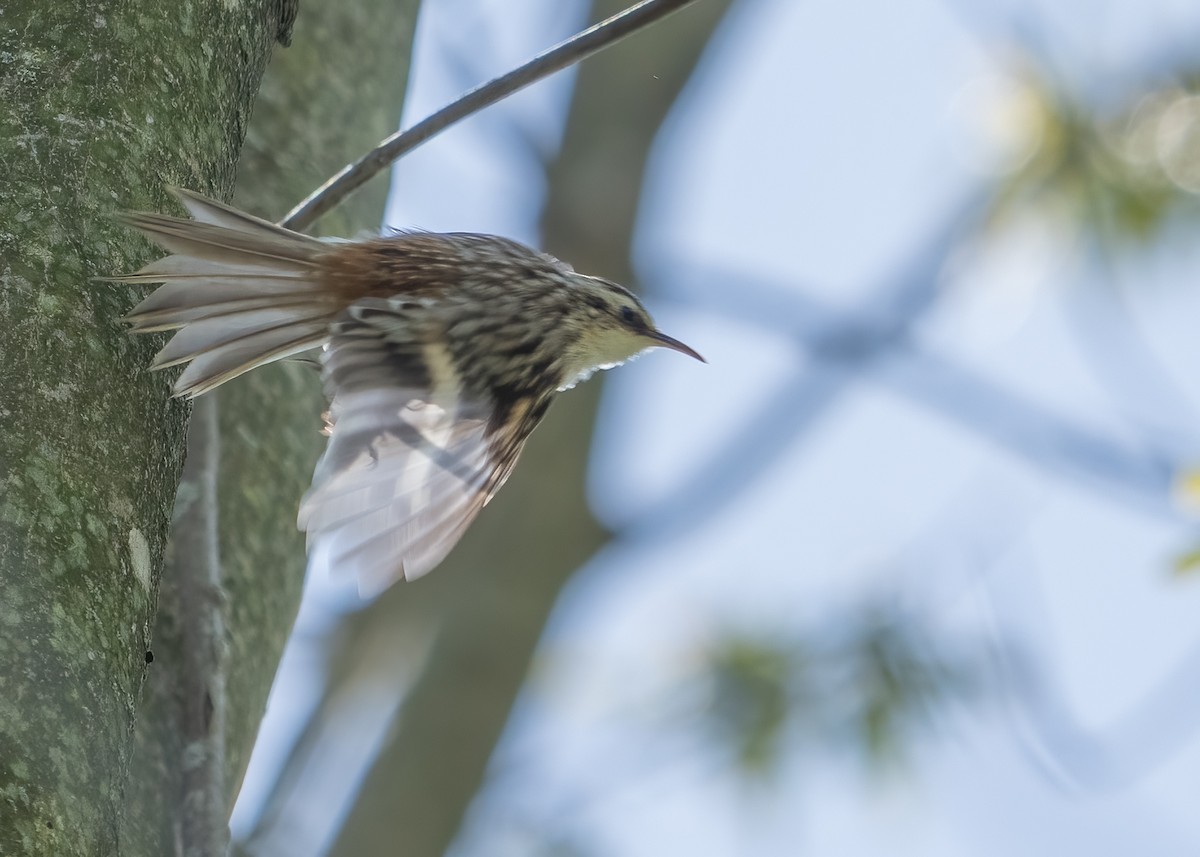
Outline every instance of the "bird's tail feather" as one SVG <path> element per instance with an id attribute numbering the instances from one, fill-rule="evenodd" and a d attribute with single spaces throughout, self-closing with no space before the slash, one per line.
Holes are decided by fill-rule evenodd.
<path id="1" fill-rule="evenodd" d="M 126 283 L 159 282 L 163 284 L 125 316 L 134 333 L 179 330 L 153 361 L 152 369 L 190 363 L 174 384 L 174 395 L 195 397 L 255 367 L 322 345 L 327 338 L 329 323 L 344 304 L 322 286 L 318 258 L 328 249 L 323 242 L 249 215 L 188 191 L 174 191 L 194 219 L 190 220 L 139 211 L 122 215 L 120 220 L 141 231 L 173 254 L 158 260 L 130 275 L 106 279 Z"/>

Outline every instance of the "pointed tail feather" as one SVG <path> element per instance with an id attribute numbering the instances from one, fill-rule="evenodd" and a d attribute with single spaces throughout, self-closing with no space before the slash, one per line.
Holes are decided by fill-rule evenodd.
<path id="1" fill-rule="evenodd" d="M 176 335 L 155 357 L 153 369 L 191 362 L 174 385 L 174 395 L 194 397 L 256 367 L 324 344 L 330 323 L 344 303 L 322 287 L 319 257 L 328 250 L 325 242 L 288 230 L 186 190 L 172 189 L 194 220 L 141 212 L 126 213 L 119 218 L 174 254 L 155 261 L 132 274 L 105 279 L 115 282 L 162 282 L 161 286 L 136 306 L 125 318 L 135 333 L 178 329 Z"/>

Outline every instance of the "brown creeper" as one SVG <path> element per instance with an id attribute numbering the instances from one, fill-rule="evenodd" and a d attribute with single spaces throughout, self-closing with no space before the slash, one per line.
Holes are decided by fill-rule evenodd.
<path id="1" fill-rule="evenodd" d="M 355 241 L 320 240 L 293 232 L 188 191 L 175 192 L 194 220 L 136 212 L 122 218 L 173 253 L 115 281 L 163 283 L 126 316 L 135 333 L 178 330 L 152 363 L 153 369 L 188 363 L 174 385 L 174 395 L 195 397 L 259 365 L 319 347 L 332 424 L 330 439 L 299 510 L 298 526 L 307 531 L 309 549 L 321 549 L 334 568 L 353 571 L 363 591 L 379 591 L 401 577 L 411 580 L 436 567 L 511 473 L 525 442 L 558 392 L 649 347 L 664 346 L 703 360 L 693 349 L 657 330 L 643 305 L 621 285 L 576 273 L 566 264 L 513 241 L 482 234 L 413 232 Z"/>

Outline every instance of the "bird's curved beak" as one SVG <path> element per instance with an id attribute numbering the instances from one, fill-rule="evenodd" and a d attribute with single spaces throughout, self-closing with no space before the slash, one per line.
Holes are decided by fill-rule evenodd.
<path id="1" fill-rule="evenodd" d="M 655 346 L 668 348 L 684 354 L 696 359 L 703 363 L 707 363 L 704 357 L 689 346 L 680 341 L 658 331 L 653 331 L 646 335 L 653 342 Z"/>

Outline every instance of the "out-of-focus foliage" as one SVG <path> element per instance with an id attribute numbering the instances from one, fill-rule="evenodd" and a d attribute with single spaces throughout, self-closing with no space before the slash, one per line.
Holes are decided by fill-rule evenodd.
<path id="1" fill-rule="evenodd" d="M 805 658 L 801 649 L 786 642 L 732 635 L 719 642 L 710 654 L 707 666 L 713 686 L 713 696 L 709 716 L 721 740 L 732 745 L 742 767 L 750 773 L 764 773 L 772 767 L 778 757 L 780 740 L 791 706 L 790 693 L 793 676 L 803 671 Z"/>
<path id="2" fill-rule="evenodd" d="M 1175 573 L 1182 576 L 1190 576 L 1200 569 L 1200 547 L 1196 547 L 1185 551 L 1177 556 L 1174 561 L 1173 568 Z"/>
<path id="3" fill-rule="evenodd" d="M 925 635 L 912 619 L 870 605 L 844 613 L 833 621 L 788 637 L 734 631 L 721 638 L 708 652 L 703 676 L 711 686 L 705 720 L 718 742 L 730 749 L 744 773 L 753 776 L 768 776 L 785 755 L 789 739 L 863 754 L 868 764 L 879 767 L 902 763 L 916 735 L 939 709 L 955 701 L 975 700 L 979 693 L 977 656 Z"/>
<path id="4" fill-rule="evenodd" d="M 1200 513 L 1200 469 L 1193 469 L 1180 475 L 1175 485 L 1175 501 L 1181 507 L 1194 515 Z M 1200 569 L 1200 540 L 1194 546 L 1179 553 L 1173 560 L 1172 569 L 1175 574 L 1181 576 L 1191 576 Z"/>
<path id="5" fill-rule="evenodd" d="M 997 221 L 1019 216 L 1027 204 L 1055 208 L 1060 215 L 1101 237 L 1145 242 L 1155 236 L 1170 215 L 1177 212 L 1196 217 L 1200 210 L 1200 87 L 1195 72 L 1181 74 L 1176 81 L 1140 90 L 1116 106 L 1094 104 L 1063 89 L 1029 64 L 1016 74 L 1018 83 L 999 110 L 1004 135 L 1021 139 L 1015 143 L 1029 153 L 1024 163 L 999 186 L 992 211 Z"/>

